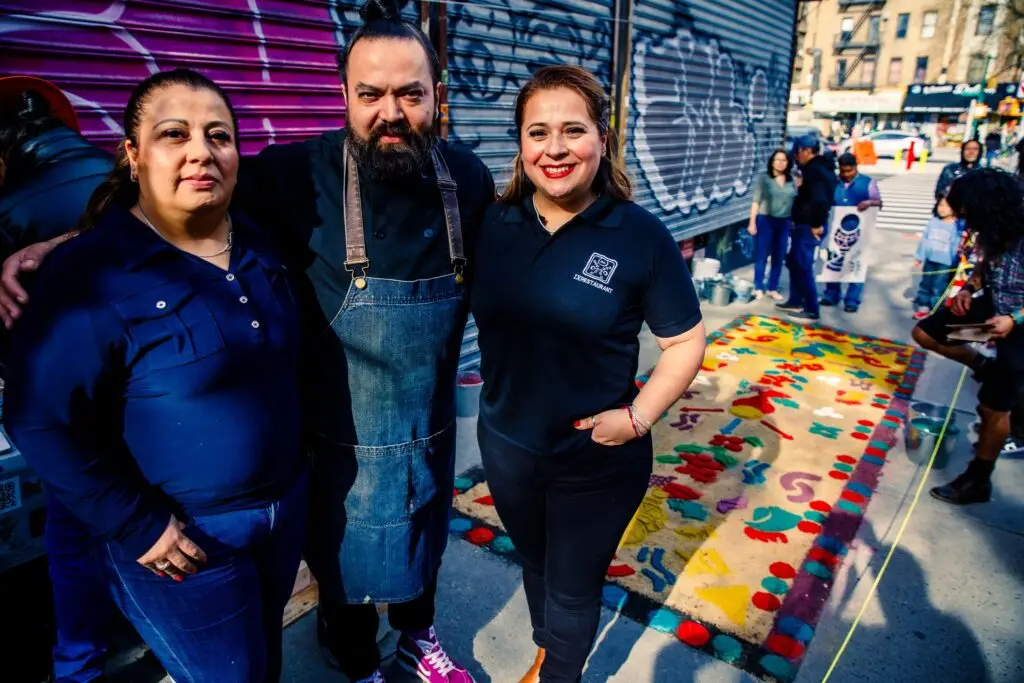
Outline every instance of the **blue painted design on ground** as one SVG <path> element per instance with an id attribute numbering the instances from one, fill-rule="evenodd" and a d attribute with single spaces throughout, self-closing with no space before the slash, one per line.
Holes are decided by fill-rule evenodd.
<path id="1" fill-rule="evenodd" d="M 872 490 L 866 485 L 862 483 L 856 482 L 851 482 L 846 485 L 847 489 L 868 497 L 872 496 Z"/>
<path id="2" fill-rule="evenodd" d="M 796 672 L 796 668 L 783 658 L 777 655 L 770 654 L 763 657 L 759 662 L 762 668 L 780 681 L 787 682 L 792 680 L 795 676 Z"/>
<path id="3" fill-rule="evenodd" d="M 861 461 L 871 464 L 879 466 L 883 465 L 885 461 L 877 456 L 864 456 Z"/>
<path id="4" fill-rule="evenodd" d="M 509 537 L 505 536 L 498 536 L 491 544 L 491 546 L 496 552 L 507 553 L 514 550 L 514 545 Z"/>
<path id="5" fill-rule="evenodd" d="M 735 430 L 737 428 L 742 424 L 742 419 L 736 418 L 727 425 L 720 430 L 720 433 L 727 436 L 732 434 Z"/>
<path id="6" fill-rule="evenodd" d="M 460 533 L 465 533 L 472 529 L 472 522 L 467 519 L 461 518 L 457 518 L 450 521 L 449 526 L 451 532 Z"/>
<path id="7" fill-rule="evenodd" d="M 456 477 L 454 480 L 454 488 L 462 492 L 463 492 L 473 487 L 473 481 L 466 477 Z"/>
<path id="8" fill-rule="evenodd" d="M 784 595 L 789 589 L 789 585 L 783 580 L 773 576 L 769 576 L 762 580 L 761 585 L 767 592 L 777 595 Z"/>
<path id="9" fill-rule="evenodd" d="M 620 610 L 625 604 L 629 595 L 627 591 L 621 587 L 613 584 L 606 584 L 602 591 L 602 601 L 605 606 L 613 610 Z"/>
<path id="10" fill-rule="evenodd" d="M 670 610 L 665 608 L 661 608 L 651 613 L 649 617 L 648 624 L 649 628 L 664 633 L 674 633 L 678 628 L 682 621 L 681 617 Z"/>
<path id="11" fill-rule="evenodd" d="M 814 628 L 798 618 L 793 616 L 783 616 L 778 621 L 776 625 L 777 629 L 783 634 L 793 638 L 798 641 L 805 644 L 813 638 L 814 632 Z"/>
<path id="12" fill-rule="evenodd" d="M 641 570 L 641 574 L 650 580 L 654 591 L 659 593 L 663 592 L 667 584 L 663 578 L 662 578 L 649 568 L 646 567 Z"/>
<path id="13" fill-rule="evenodd" d="M 807 572 L 816 577 L 823 579 L 830 579 L 833 577 L 833 573 L 831 569 L 822 563 L 815 561 L 810 561 L 804 567 Z"/>
<path id="14" fill-rule="evenodd" d="M 831 536 L 819 536 L 816 541 L 816 545 L 829 552 L 834 555 L 845 555 L 847 551 L 845 544 L 840 540 Z"/>
<path id="15" fill-rule="evenodd" d="M 737 640 L 729 636 L 720 634 L 714 637 L 711 642 L 713 648 L 717 657 L 725 662 L 732 663 L 736 662 L 742 655 L 742 644 Z"/>
<path id="16" fill-rule="evenodd" d="M 664 548 L 657 548 L 652 552 L 651 562 L 651 566 L 662 575 L 668 584 L 674 584 L 676 581 L 676 576 L 664 566 L 663 561 L 666 552 Z"/>
<path id="17" fill-rule="evenodd" d="M 851 513 L 857 515 L 863 515 L 863 509 L 859 506 L 852 502 L 847 500 L 840 500 L 837 504 L 838 507 L 843 510 Z"/>

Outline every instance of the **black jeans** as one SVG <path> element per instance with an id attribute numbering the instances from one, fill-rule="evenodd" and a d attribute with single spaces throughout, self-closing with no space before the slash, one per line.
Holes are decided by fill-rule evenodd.
<path id="1" fill-rule="evenodd" d="M 523 580 L 530 611 L 534 641 L 548 652 L 540 673 L 541 683 L 572 683 L 579 681 L 599 625 L 602 591 L 606 573 L 623 534 L 645 495 L 653 465 L 653 449 L 650 436 L 618 447 L 604 447 L 587 439 L 574 451 L 556 454 L 539 454 L 515 445 L 480 422 L 479 437 L 483 464 L 495 507 L 509 536 L 524 562 Z"/>
<path id="2" fill-rule="evenodd" d="M 381 666 L 381 656 L 376 640 L 379 624 L 379 616 L 375 604 L 337 604 L 324 601 L 322 597 L 318 610 L 318 635 L 321 646 L 326 647 L 337 661 L 341 671 L 354 681 L 370 677 Z M 428 629 L 434 623 L 436 586 L 436 581 L 426 587 L 423 594 L 409 602 L 388 604 L 388 620 L 392 628 L 403 633 L 413 633 Z"/>

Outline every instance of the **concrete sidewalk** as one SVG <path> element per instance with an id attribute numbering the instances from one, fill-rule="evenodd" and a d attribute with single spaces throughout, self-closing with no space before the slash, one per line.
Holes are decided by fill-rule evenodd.
<path id="1" fill-rule="evenodd" d="M 836 683 L 898 680 L 906 683 L 981 682 L 1021 683 L 1024 672 L 1024 461 L 1014 460 L 999 463 L 993 502 L 960 510 L 934 500 L 924 492 L 880 586 L 830 680 Z M 528 630 L 529 621 L 518 568 L 461 540 L 452 540 L 441 576 L 436 626 L 453 656 L 470 666 L 479 683 L 515 683 L 532 661 L 534 652 Z M 802 683 L 821 680 L 862 604 L 906 513 L 922 470 L 895 450 L 848 559 L 843 565 L 797 680 Z M 753 680 L 749 675 L 693 650 L 674 639 L 607 612 L 584 680 L 629 683 L 719 683 Z M 916 236 L 888 233 L 884 249 L 877 247 L 863 308 L 855 315 L 825 308 L 824 322 L 847 330 L 900 340 L 909 340 L 911 306 L 906 296 L 913 283 L 909 274 Z M 285 631 L 286 667 L 283 680 L 289 683 L 342 680 L 323 666 L 316 646 L 314 618 L 307 616 Z M 930 358 L 915 397 L 941 404 L 950 401 L 960 370 L 942 359 Z M 746 312 L 773 313 L 770 302 L 705 308 L 708 331 Z M 460 421 L 459 472 L 479 461 L 473 419 Z M 970 455 L 970 445 L 962 438 L 955 459 L 944 471 L 932 473 L 927 486 L 943 483 L 960 472 Z M 968 379 L 957 403 L 960 425 L 972 423 L 976 386 Z M 644 335 L 641 367 L 652 364 L 658 355 L 653 339 Z M 404 673 L 388 671 L 390 681 L 410 681 Z"/>

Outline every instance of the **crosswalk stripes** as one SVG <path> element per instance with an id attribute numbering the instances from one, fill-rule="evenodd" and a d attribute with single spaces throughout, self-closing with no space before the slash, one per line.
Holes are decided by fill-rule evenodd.
<path id="1" fill-rule="evenodd" d="M 931 216 L 934 206 L 934 190 L 941 167 L 937 167 L 934 172 L 914 173 L 895 175 L 879 181 L 879 188 L 883 201 L 883 208 L 879 215 L 877 227 L 884 230 L 893 230 L 909 232 L 922 232 Z"/>

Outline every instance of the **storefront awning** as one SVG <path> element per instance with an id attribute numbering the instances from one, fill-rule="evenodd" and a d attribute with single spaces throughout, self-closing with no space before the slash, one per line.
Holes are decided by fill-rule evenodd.
<path id="1" fill-rule="evenodd" d="M 865 114 L 900 113 L 903 94 L 901 90 L 893 90 L 873 93 L 842 91 L 818 91 L 813 94 L 812 101 L 812 111 L 826 114 L 832 113 Z"/>
<path id="2" fill-rule="evenodd" d="M 985 89 L 981 84 L 913 84 L 908 87 L 902 110 L 906 113 L 922 113 L 955 114 L 966 112 L 970 107 L 971 100 L 975 99 L 992 109 L 998 108 L 1000 101 L 1007 97 L 1013 97 L 1017 90 L 1018 83 L 1002 83 L 995 87 Z"/>

